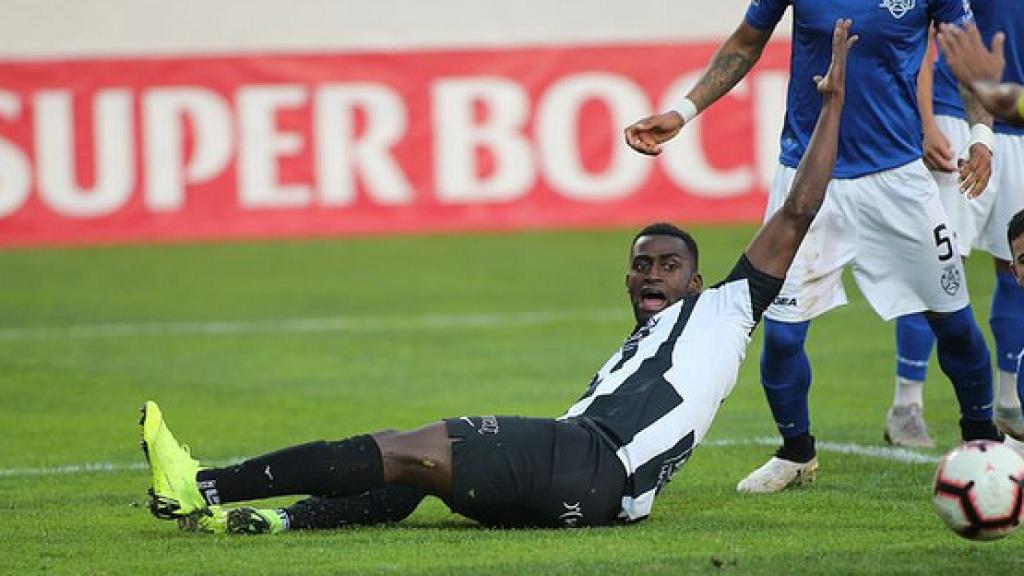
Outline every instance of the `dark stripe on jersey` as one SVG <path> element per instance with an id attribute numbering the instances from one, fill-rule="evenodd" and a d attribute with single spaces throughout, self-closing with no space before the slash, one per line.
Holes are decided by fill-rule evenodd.
<path id="1" fill-rule="evenodd" d="M 598 385 L 603 381 L 599 378 L 599 373 L 593 376 L 585 392 L 576 402 L 579 402 L 594 394 Z"/>
<path id="2" fill-rule="evenodd" d="M 744 253 L 726 279 L 713 287 L 717 288 L 727 283 L 747 279 L 751 302 L 754 322 L 760 322 L 764 311 L 771 305 L 781 290 L 785 279 L 769 275 L 755 268 Z"/>
<path id="3" fill-rule="evenodd" d="M 670 334 L 660 345 L 655 354 L 644 360 L 636 371 L 628 377 L 611 393 L 597 397 L 582 414 L 604 429 L 617 443 L 616 449 L 632 441 L 636 433 L 648 427 L 684 401 L 663 375 L 672 367 L 672 352 L 679 337 L 687 324 L 700 295 L 698 294 L 685 300 Z"/>
<path id="4" fill-rule="evenodd" d="M 636 328 L 630 336 L 626 340 L 622 346 L 620 358 L 618 362 L 610 369 L 609 373 L 613 373 L 617 371 L 628 361 L 634 357 L 638 350 L 640 341 L 645 337 L 649 336 L 651 328 L 649 322 L 647 325 Z"/>
<path id="5" fill-rule="evenodd" d="M 651 459 L 635 471 L 631 479 L 630 495 L 636 498 L 652 489 L 659 491 L 670 481 L 671 477 L 689 458 L 694 448 L 694 433 L 692 430 L 671 448 Z"/>

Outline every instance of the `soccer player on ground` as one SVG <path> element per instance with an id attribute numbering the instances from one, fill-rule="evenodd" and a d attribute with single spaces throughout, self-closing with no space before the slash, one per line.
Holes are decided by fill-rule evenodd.
<path id="1" fill-rule="evenodd" d="M 785 204 L 761 227 L 726 280 L 704 291 L 696 244 L 688 234 L 666 223 L 646 227 L 632 241 L 626 284 L 637 323 L 630 337 L 593 378 L 584 395 L 559 420 L 485 416 L 451 419 L 405 433 L 386 432 L 291 447 L 223 468 L 202 468 L 174 438 L 155 403 L 143 406 L 143 448 L 151 469 L 150 509 L 158 518 L 183 519 L 186 526 L 243 533 L 397 521 L 410 514 L 426 493 L 441 498 L 454 511 L 488 525 L 557 527 L 602 525 L 642 519 L 650 513 L 655 496 L 703 439 L 719 406 L 732 389 L 752 333 L 762 313 L 778 293 L 799 246 L 822 204 L 836 156 L 847 52 L 857 37 L 849 37 L 850 20 L 838 20 L 834 26 L 831 59 L 814 79 L 821 101 L 819 118 Z M 318 497 L 287 509 L 266 511 L 240 507 L 226 512 L 219 505 L 282 495 L 311 495 Z"/>
<path id="2" fill-rule="evenodd" d="M 919 91 L 932 87 L 931 94 L 921 94 L 925 144 L 924 160 L 938 183 L 942 200 L 951 221 L 960 255 L 966 257 L 974 247 L 992 254 L 996 279 L 989 322 L 995 340 L 999 388 L 995 403 L 995 422 L 1004 431 L 1016 437 L 1024 437 L 1024 422 L 1017 393 L 1017 357 L 1024 344 L 1024 288 L 1018 286 L 1008 267 L 1010 255 L 1005 239 L 1007 224 L 1014 213 L 1024 208 L 1024 189 L 1019 185 L 1024 173 L 1024 127 L 1015 127 L 999 121 L 994 122 L 995 137 L 982 125 L 976 125 L 974 139 L 967 125 L 956 79 L 941 55 L 935 63 L 933 83 L 926 65 L 922 67 L 922 81 Z M 897 318 L 897 385 L 894 404 L 887 417 L 885 437 L 895 444 L 907 446 L 932 446 L 921 417 L 922 397 L 921 391 L 934 338 L 923 314 L 914 314 Z M 999 56 L 998 71 L 993 79 L 1020 82 L 1024 77 L 1024 54 L 1019 49 L 1011 50 L 1002 62 L 1002 45 L 1007 39 L 1014 48 L 1024 39 L 1024 3 L 1017 0 L 973 0 L 972 5 L 977 27 L 970 26 L 976 35 L 978 30 L 993 42 Z M 972 141 L 986 142 L 993 147 L 995 175 L 985 194 L 975 197 L 960 188 L 953 160 Z"/>
<path id="3" fill-rule="evenodd" d="M 771 215 L 782 205 L 797 165 L 804 153 L 819 105 L 803 87 L 809 76 L 827 56 L 827 31 L 838 13 L 852 15 L 863 44 L 849 61 L 850 90 L 830 192 L 793 264 L 778 298 L 766 314 L 764 347 L 761 358 L 761 381 L 784 444 L 771 459 L 737 485 L 738 491 L 773 492 L 812 481 L 818 465 L 810 425 L 808 401 L 811 371 L 804 344 L 811 319 L 847 302 L 841 281 L 842 267 L 851 263 L 854 277 L 872 307 L 884 320 L 928 310 L 927 320 L 937 336 L 940 364 L 954 385 L 960 409 L 963 439 L 1001 438 L 992 421 L 992 380 L 990 355 L 970 309 L 962 264 L 955 254 L 949 225 L 934 182 L 921 160 L 921 125 L 915 102 L 917 76 L 932 22 L 958 24 L 971 18 L 969 3 L 963 0 L 833 0 L 753 0 L 737 30 L 720 46 L 704 73 L 677 110 L 642 119 L 625 129 L 627 142 L 640 153 L 654 154 L 700 111 L 729 91 L 754 65 L 788 6 L 793 5 L 794 25 L 786 119 L 781 141 L 781 165 L 771 189 L 767 214 Z M 962 174 L 971 188 L 984 189 L 991 158 L 985 146 L 974 146 Z M 989 121 L 969 97 L 965 105 L 972 123 Z"/>

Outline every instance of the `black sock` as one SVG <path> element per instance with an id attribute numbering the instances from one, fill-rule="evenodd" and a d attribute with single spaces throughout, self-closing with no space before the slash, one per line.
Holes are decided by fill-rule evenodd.
<path id="1" fill-rule="evenodd" d="M 784 438 L 784 444 L 776 451 L 776 457 L 798 463 L 805 463 L 810 461 L 815 455 L 815 437 L 807 433 L 790 438 Z"/>
<path id="2" fill-rule="evenodd" d="M 334 442 L 318 441 L 292 447 L 254 458 L 233 466 L 202 470 L 197 475 L 197 485 L 209 505 L 286 495 L 301 495 L 314 494 L 328 496 L 356 495 L 384 484 L 382 457 L 376 441 L 368 434 Z"/>
<path id="3" fill-rule="evenodd" d="M 377 488 L 358 495 L 339 498 L 325 498 L 315 497 L 300 501 L 284 509 L 289 519 L 289 525 L 291 530 L 333 529 L 353 525 L 370 525 L 399 522 L 411 514 L 426 495 L 424 491 L 411 487 L 396 485 L 390 485 L 383 488 Z"/>
<path id="4" fill-rule="evenodd" d="M 1001 442 L 1004 440 L 1004 435 L 998 429 L 991 420 L 981 421 L 970 420 L 961 418 L 959 422 L 963 441 L 980 440 L 991 440 Z"/>

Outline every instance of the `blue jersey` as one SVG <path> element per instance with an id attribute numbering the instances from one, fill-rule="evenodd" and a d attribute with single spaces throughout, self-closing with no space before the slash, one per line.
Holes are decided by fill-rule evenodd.
<path id="1" fill-rule="evenodd" d="M 970 0 L 752 0 L 745 21 L 758 30 L 773 30 L 788 6 L 792 4 L 794 16 L 790 80 L 788 89 L 786 118 L 781 140 L 781 163 L 796 168 L 808 144 L 821 108 L 821 99 L 813 83 L 813 77 L 827 72 L 831 58 L 831 41 L 836 19 L 853 18 L 852 32 L 861 38 L 850 52 L 847 69 L 847 96 L 840 129 L 838 156 L 833 174 L 834 178 L 855 178 L 903 165 L 921 157 L 921 124 L 916 101 L 917 76 L 927 44 L 927 34 L 931 21 L 961 24 L 971 17 Z"/>
<path id="2" fill-rule="evenodd" d="M 1006 62 L 1003 81 L 1024 84 L 1024 23 L 1024 0 L 971 0 L 976 21 L 987 46 L 991 46 L 991 39 L 996 32 L 1003 31 L 1006 36 L 1004 55 Z M 957 87 L 957 82 L 940 52 L 934 68 L 933 93 L 933 103 L 934 113 L 962 118 L 966 118 Z M 996 122 L 994 128 L 997 133 L 1024 135 L 1024 127 L 1016 127 Z"/>

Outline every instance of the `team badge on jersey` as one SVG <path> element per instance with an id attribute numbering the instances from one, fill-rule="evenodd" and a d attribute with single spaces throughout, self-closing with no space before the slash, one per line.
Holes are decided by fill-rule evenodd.
<path id="1" fill-rule="evenodd" d="M 946 267 L 940 279 L 941 286 L 945 292 L 951 296 L 957 295 L 962 284 L 961 279 L 961 274 L 956 264 L 951 264 Z"/>
<path id="2" fill-rule="evenodd" d="M 882 3 L 878 6 L 888 9 L 892 16 L 899 19 L 915 8 L 916 0 L 882 0 Z"/>

